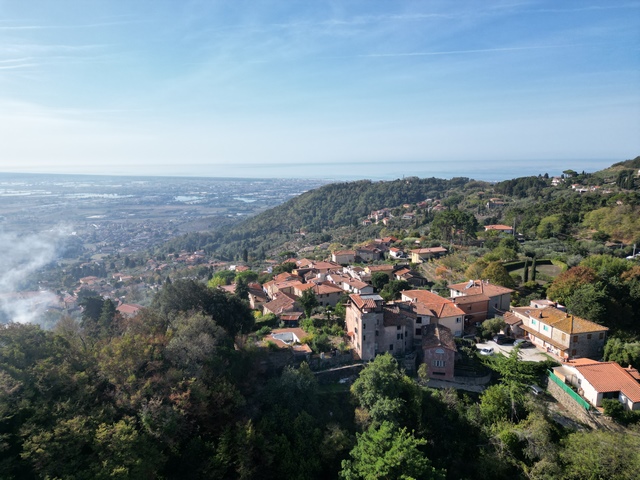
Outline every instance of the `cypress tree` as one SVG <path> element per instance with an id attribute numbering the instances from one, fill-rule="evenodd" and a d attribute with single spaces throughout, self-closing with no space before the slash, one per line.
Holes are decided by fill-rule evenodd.
<path id="1" fill-rule="evenodd" d="M 536 280 L 536 259 L 534 256 L 532 263 L 531 280 L 534 281 Z"/>
<path id="2" fill-rule="evenodd" d="M 528 282 L 529 276 L 529 266 L 528 259 L 525 259 L 525 261 L 523 271 L 523 282 L 526 283 Z"/>

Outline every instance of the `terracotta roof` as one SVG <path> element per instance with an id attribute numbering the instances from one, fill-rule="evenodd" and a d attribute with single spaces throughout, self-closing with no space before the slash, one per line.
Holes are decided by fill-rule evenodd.
<path id="1" fill-rule="evenodd" d="M 298 281 L 302 279 L 300 276 L 292 274 L 292 273 L 283 272 L 283 273 L 277 275 L 273 277 L 273 281 L 277 282 L 281 282 L 291 280 L 298 280 Z"/>
<path id="2" fill-rule="evenodd" d="M 368 270 L 371 272 L 391 272 L 395 269 L 393 265 L 386 265 L 382 264 L 384 265 L 375 265 L 369 266 L 364 270 Z"/>
<path id="3" fill-rule="evenodd" d="M 282 334 L 286 334 L 290 333 L 296 337 L 299 341 L 303 339 L 307 334 L 303 329 L 297 328 L 291 328 L 287 329 L 275 329 L 264 339 L 274 342 L 278 347 L 283 348 L 292 348 L 295 352 L 300 353 L 311 353 L 311 349 L 308 345 L 295 343 L 289 344 L 273 336 L 275 335 Z"/>
<path id="4" fill-rule="evenodd" d="M 401 292 L 403 296 L 413 301 L 424 304 L 428 309 L 432 311 L 434 315 L 438 318 L 457 316 L 463 316 L 466 314 L 450 300 L 442 297 L 436 294 L 426 290 L 408 290 Z"/>
<path id="5" fill-rule="evenodd" d="M 610 330 L 608 328 L 590 321 L 567 313 L 554 307 L 548 307 L 536 309 L 535 308 L 520 307 L 512 309 L 515 312 L 540 321 L 567 334 L 601 332 Z"/>
<path id="6" fill-rule="evenodd" d="M 448 251 L 446 248 L 442 247 L 433 247 L 429 248 L 423 248 L 410 250 L 411 253 L 421 254 L 436 253 L 444 253 Z"/>
<path id="7" fill-rule="evenodd" d="M 510 325 L 514 326 L 520 324 L 518 323 L 522 323 L 522 319 L 515 315 L 514 313 L 510 312 L 506 312 L 503 316 L 504 319 L 507 324 Z"/>
<path id="8" fill-rule="evenodd" d="M 615 362 L 595 362 L 585 365 L 577 365 L 574 367 L 599 393 L 614 392 L 620 391 L 634 403 L 640 402 L 640 385 L 628 371 Z"/>
<path id="9" fill-rule="evenodd" d="M 333 255 L 354 255 L 355 257 L 355 250 L 340 250 L 339 251 L 335 251 L 334 250 Z"/>
<path id="10" fill-rule="evenodd" d="M 378 295 L 368 295 L 351 294 L 349 297 L 360 311 L 364 308 L 371 309 L 375 309 L 377 306 L 377 302 L 381 302 L 384 300 Z"/>
<path id="11" fill-rule="evenodd" d="M 485 231 L 490 230 L 500 230 L 498 231 L 505 230 L 513 230 L 513 227 L 505 225 L 486 225 L 485 227 Z"/>
<path id="12" fill-rule="evenodd" d="M 406 326 L 410 325 L 410 321 L 408 317 L 400 311 L 400 309 L 396 306 L 386 306 L 383 310 L 383 320 L 384 326 Z"/>
<path id="13" fill-rule="evenodd" d="M 287 310 L 291 311 L 295 306 L 296 298 L 286 293 L 282 292 L 278 292 L 274 300 L 264 304 L 263 307 L 277 315 Z"/>
<path id="14" fill-rule="evenodd" d="M 473 295 L 469 295 L 453 297 L 451 299 L 454 303 L 459 304 L 468 304 L 480 302 L 486 302 L 490 301 L 490 297 L 486 295 L 482 294 L 475 294 Z"/>
<path id="15" fill-rule="evenodd" d="M 122 304 L 116 308 L 117 311 L 124 315 L 135 315 L 139 310 L 143 308 L 141 305 L 135 304 Z"/>
<path id="16" fill-rule="evenodd" d="M 422 348 L 424 349 L 440 347 L 446 348 L 450 350 L 457 351 L 457 347 L 452 333 L 450 329 L 442 325 L 434 324 L 431 324 L 422 326 Z"/>
<path id="17" fill-rule="evenodd" d="M 508 288 L 496 285 L 480 280 L 474 280 L 472 285 L 470 281 L 468 282 L 450 285 L 449 288 L 464 295 L 473 295 L 484 294 L 491 297 L 513 292 L 513 290 Z"/>

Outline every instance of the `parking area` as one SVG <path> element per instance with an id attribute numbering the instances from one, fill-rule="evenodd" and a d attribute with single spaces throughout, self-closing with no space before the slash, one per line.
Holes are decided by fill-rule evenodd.
<path id="1" fill-rule="evenodd" d="M 520 348 L 521 359 L 525 361 L 540 362 L 550 359 L 550 357 L 534 346 L 527 348 Z M 507 344 L 499 345 L 492 341 L 487 341 L 489 342 L 477 343 L 475 347 L 479 350 L 483 348 L 493 348 L 495 354 L 501 353 L 506 356 L 510 354 L 513 348 L 513 345 L 505 345 Z"/>

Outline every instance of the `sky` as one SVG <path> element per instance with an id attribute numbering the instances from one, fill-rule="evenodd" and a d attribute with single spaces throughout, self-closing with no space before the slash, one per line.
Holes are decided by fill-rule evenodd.
<path id="1" fill-rule="evenodd" d="M 0 0 L 0 172 L 223 176 L 363 176 L 442 172 L 442 176 L 472 176 L 482 170 L 496 176 L 535 168 L 593 170 L 640 155 L 640 2 L 611 0 L 547 1 L 263 0 L 136 0 Z"/>

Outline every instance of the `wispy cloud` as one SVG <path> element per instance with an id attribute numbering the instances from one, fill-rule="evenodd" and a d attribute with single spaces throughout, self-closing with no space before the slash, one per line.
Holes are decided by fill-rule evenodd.
<path id="1" fill-rule="evenodd" d="M 584 45 L 572 44 L 568 44 L 566 45 L 529 46 L 479 49 L 457 50 L 423 52 L 388 53 L 375 53 L 355 55 L 355 57 L 369 58 L 388 57 L 407 57 L 428 56 L 451 55 L 466 54 L 481 53 L 502 52 L 532 50 L 570 48 Z"/>

